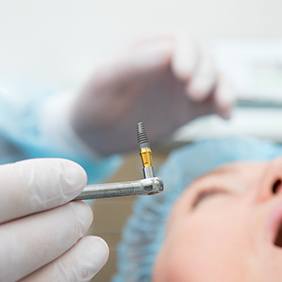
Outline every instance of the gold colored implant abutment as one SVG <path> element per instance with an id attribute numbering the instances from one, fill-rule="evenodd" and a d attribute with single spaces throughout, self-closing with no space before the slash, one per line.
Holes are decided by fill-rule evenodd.
<path id="1" fill-rule="evenodd" d="M 142 160 L 143 166 L 144 167 L 151 167 L 153 166 L 152 161 L 152 150 L 148 147 L 143 147 L 145 148 L 140 148 L 140 155 Z"/>

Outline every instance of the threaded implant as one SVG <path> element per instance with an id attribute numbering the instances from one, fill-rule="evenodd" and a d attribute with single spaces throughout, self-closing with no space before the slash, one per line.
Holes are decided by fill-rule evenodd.
<path id="1" fill-rule="evenodd" d="M 137 127 L 137 141 L 141 149 L 141 147 L 150 147 L 149 141 L 145 130 L 143 122 L 138 122 Z"/>
<path id="2" fill-rule="evenodd" d="M 154 177 L 154 171 L 152 161 L 152 152 L 146 133 L 143 122 L 139 122 L 137 125 L 137 141 L 140 148 L 140 154 L 142 161 L 143 166 L 143 170 L 144 178 L 149 178 Z"/>

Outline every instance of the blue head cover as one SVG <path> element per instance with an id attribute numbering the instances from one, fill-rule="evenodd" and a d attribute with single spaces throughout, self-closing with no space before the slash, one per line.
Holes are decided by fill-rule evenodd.
<path id="1" fill-rule="evenodd" d="M 171 154 L 168 160 L 160 170 L 159 175 L 165 183 L 165 192 L 152 197 L 141 197 L 135 202 L 133 213 L 126 226 L 123 233 L 123 238 L 118 249 L 118 272 L 112 281 L 117 282 L 132 282 L 151 281 L 152 270 L 155 260 L 164 238 L 164 231 L 168 216 L 173 204 L 187 186 L 196 178 L 222 165 L 238 161 L 245 161 L 249 160 L 256 161 L 270 160 L 282 155 L 282 146 L 267 142 L 247 138 L 227 139 L 203 141 L 175 151 Z"/>

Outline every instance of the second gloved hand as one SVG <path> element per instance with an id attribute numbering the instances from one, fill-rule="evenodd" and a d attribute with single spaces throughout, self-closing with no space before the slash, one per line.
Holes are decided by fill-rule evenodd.
<path id="1" fill-rule="evenodd" d="M 71 112 L 71 122 L 75 132 L 88 147 L 101 154 L 106 154 L 125 152 L 135 148 L 136 143 L 134 129 L 138 121 L 144 121 L 153 144 L 161 141 L 182 125 L 200 116 L 216 113 L 224 117 L 229 115 L 232 105 L 232 95 L 231 90 L 224 80 L 218 76 L 210 58 L 205 52 L 201 52 L 193 43 L 185 38 L 161 38 L 141 43 L 130 50 L 122 56 L 116 59 L 96 72 L 92 79 L 82 93 L 76 99 Z"/>
<path id="2" fill-rule="evenodd" d="M 83 169 L 73 162 L 60 159 L 36 159 L 0 166 L 0 188 L 1 192 L 0 203 L 0 281 L 11 282 L 17 281 L 26 282 L 71 282 L 89 281 L 100 269 L 106 261 L 108 256 L 108 248 L 105 242 L 100 238 L 86 235 L 92 221 L 92 211 L 87 205 L 80 201 L 67 203 L 79 194 L 86 184 L 87 178 Z"/>

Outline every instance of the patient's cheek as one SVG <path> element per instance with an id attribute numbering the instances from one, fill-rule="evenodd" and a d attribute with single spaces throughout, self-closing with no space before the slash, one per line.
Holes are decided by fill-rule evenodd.
<path id="1" fill-rule="evenodd" d="M 172 252 L 165 246 L 159 254 L 154 268 L 153 275 L 153 282 L 170 282 L 174 281 L 181 282 L 194 281 L 191 278 L 189 268 L 191 268 L 187 265 L 186 256 L 182 257 L 184 253 L 178 248 L 178 253 Z M 183 267 L 184 263 L 187 266 Z"/>
<path id="2" fill-rule="evenodd" d="M 166 273 L 165 272 L 164 258 L 162 253 L 159 253 L 155 262 L 153 269 L 153 274 L 152 281 L 155 282 L 162 282 L 166 281 L 165 278 Z"/>

